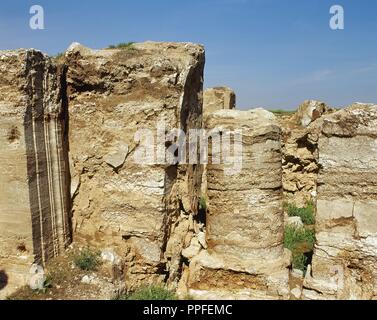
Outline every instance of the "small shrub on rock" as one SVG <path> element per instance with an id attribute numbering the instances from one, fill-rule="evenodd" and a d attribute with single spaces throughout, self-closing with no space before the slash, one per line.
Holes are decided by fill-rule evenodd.
<path id="1" fill-rule="evenodd" d="M 85 248 L 76 255 L 74 257 L 74 264 L 82 270 L 89 271 L 95 271 L 101 263 L 100 252 L 98 251 L 93 251 L 88 248 Z"/>
<path id="2" fill-rule="evenodd" d="M 199 209 L 205 211 L 207 210 L 207 202 L 205 197 L 203 196 L 201 196 L 199 200 Z"/>
<path id="3" fill-rule="evenodd" d="M 134 42 L 123 42 L 121 43 L 120 43 L 116 45 L 109 45 L 108 49 L 121 49 L 132 50 L 134 49 L 133 44 L 134 46 Z"/>
<path id="4" fill-rule="evenodd" d="M 308 249 L 312 249 L 314 247 L 315 239 L 315 232 L 313 229 L 299 228 L 298 228 L 294 226 L 288 226 L 285 228 L 284 239 L 284 247 L 292 251 L 296 248 L 298 244 L 306 243 L 308 248 Z"/>
<path id="5" fill-rule="evenodd" d="M 291 250 L 293 258 L 292 263 L 292 267 L 295 269 L 299 269 L 305 272 L 308 263 L 308 259 L 304 253 L 312 252 L 314 247 L 315 241 L 315 233 L 314 229 L 304 228 L 299 228 L 293 225 L 285 227 L 284 238 L 284 244 L 285 248 Z"/>
<path id="6" fill-rule="evenodd" d="M 286 204 L 286 208 L 290 217 L 292 217 L 296 216 L 301 218 L 302 222 L 306 225 L 312 225 L 315 223 L 314 212 L 314 205 L 312 202 L 308 202 L 305 208 L 299 208 L 293 204 Z"/>
<path id="7" fill-rule="evenodd" d="M 177 298 L 175 294 L 171 291 L 163 287 L 157 286 L 148 286 L 150 287 L 146 287 L 140 288 L 128 294 L 120 295 L 115 298 L 117 300 L 177 300 Z"/>

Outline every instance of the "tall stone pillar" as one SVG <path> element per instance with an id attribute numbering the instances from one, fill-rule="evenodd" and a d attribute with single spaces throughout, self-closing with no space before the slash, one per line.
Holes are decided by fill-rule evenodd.
<path id="1" fill-rule="evenodd" d="M 235 92 L 231 89 L 226 87 L 217 87 L 213 88 L 209 88 L 203 91 L 203 117 L 204 123 L 209 115 L 214 112 L 220 110 L 230 110 L 235 109 L 236 105 L 236 96 Z M 207 168 L 205 164 L 203 167 L 202 183 L 201 186 L 201 191 L 202 197 L 207 198 Z"/>
<path id="2" fill-rule="evenodd" d="M 206 222 L 206 234 L 208 249 L 202 252 L 191 261 L 188 278 L 189 293 L 195 297 L 244 299 L 287 298 L 289 294 L 288 285 L 288 271 L 287 267 L 290 263 L 290 257 L 283 247 L 283 226 L 280 133 L 280 128 L 272 114 L 261 109 L 247 111 L 221 110 L 209 115 L 206 121 L 206 130 L 221 130 L 223 139 L 225 133 L 241 129 L 242 145 L 242 166 L 240 172 L 229 174 L 226 169 L 229 164 L 212 164 L 211 160 L 220 150 L 214 146 L 214 138 L 209 153 L 209 163 L 207 167 L 208 191 L 208 212 Z M 222 145 L 220 154 L 224 155 L 224 145 Z"/>
<path id="3" fill-rule="evenodd" d="M 67 143 L 66 108 L 64 101 L 64 70 L 60 70 L 41 52 L 33 50 L 19 50 L 17 51 L 0 51 L 0 198 L 0 279 L 0 294 L 4 295 L 16 286 L 25 284 L 32 263 L 44 264 L 48 259 L 59 254 L 71 240 L 71 233 L 69 219 L 69 176 Z"/>

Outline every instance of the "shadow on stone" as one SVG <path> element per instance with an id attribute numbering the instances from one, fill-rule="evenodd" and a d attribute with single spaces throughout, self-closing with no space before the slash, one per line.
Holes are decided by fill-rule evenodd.
<path id="1" fill-rule="evenodd" d="M 8 276 L 4 270 L 0 270 L 0 290 L 1 290 L 7 286 L 8 282 Z"/>

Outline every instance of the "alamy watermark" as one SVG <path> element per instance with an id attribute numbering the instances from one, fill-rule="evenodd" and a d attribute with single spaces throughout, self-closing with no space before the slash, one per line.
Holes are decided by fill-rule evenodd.
<path id="1" fill-rule="evenodd" d="M 332 5 L 330 9 L 330 14 L 332 15 L 330 19 L 329 25 L 332 30 L 344 30 L 345 26 L 345 24 L 344 19 L 345 21 L 344 14 L 345 14 L 343 6 L 339 5 Z"/>
<path id="2" fill-rule="evenodd" d="M 29 21 L 29 25 L 32 30 L 45 30 L 45 25 L 44 21 L 45 15 L 44 8 L 40 5 L 34 5 L 30 7 L 29 13 L 32 15 Z M 331 17 L 329 23 L 330 28 L 333 30 L 344 30 L 345 26 L 344 7 L 337 4 L 330 7 L 330 11 Z"/>
<path id="3" fill-rule="evenodd" d="M 44 10 L 42 6 L 38 5 L 34 5 L 30 7 L 29 13 L 32 15 L 29 21 L 29 25 L 32 30 L 41 30 L 45 29 L 44 18 Z"/>
<path id="4" fill-rule="evenodd" d="M 133 161 L 138 164 L 153 165 L 161 164 L 164 165 L 189 164 L 193 165 L 198 164 L 213 164 L 218 165 L 222 164 L 224 168 L 224 174 L 229 175 L 237 174 L 241 172 L 243 158 L 242 129 L 233 130 L 226 130 L 222 128 L 215 128 L 210 130 L 200 129 L 189 129 L 186 133 L 181 129 L 175 128 L 168 130 L 164 120 L 157 123 L 156 130 L 152 130 L 147 128 L 140 129 L 134 133 L 134 140 L 136 147 L 133 153 Z"/>

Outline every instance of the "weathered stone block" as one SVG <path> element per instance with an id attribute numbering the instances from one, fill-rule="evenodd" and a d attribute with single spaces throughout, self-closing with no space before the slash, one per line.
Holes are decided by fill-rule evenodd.
<path id="1" fill-rule="evenodd" d="M 309 289 L 313 289 L 321 294 L 316 298 L 347 299 L 370 299 L 376 296 L 377 274 L 375 267 L 377 263 L 377 208 L 376 204 L 377 196 L 377 183 L 375 178 L 377 173 L 377 162 L 376 158 L 377 144 L 377 106 L 357 104 L 345 109 L 324 117 L 318 125 L 320 134 L 318 142 L 320 170 L 318 180 L 318 195 L 316 225 L 316 244 L 313 257 L 312 274 L 308 274 L 305 285 Z M 326 290 L 327 284 L 331 284 L 331 290 Z M 315 297 L 309 293 L 306 298 Z"/>
<path id="2" fill-rule="evenodd" d="M 168 271 L 175 278 L 179 269 L 181 246 L 168 245 L 172 226 L 177 222 L 181 210 L 192 214 L 196 213 L 200 189 L 201 170 L 199 165 L 172 164 L 157 160 L 157 126 L 163 122 L 167 132 L 174 128 L 181 129 L 186 133 L 192 128 L 202 128 L 202 88 L 204 61 L 204 50 L 201 46 L 188 43 L 159 43 L 147 42 L 124 49 L 92 50 L 74 43 L 66 53 L 70 125 L 70 152 L 73 180 L 77 187 L 73 195 L 74 227 L 78 238 L 94 246 L 111 246 L 126 263 L 127 284 L 135 287 L 139 281 L 158 281 L 165 278 Z M 154 159 L 139 163 L 135 156 L 142 141 L 136 141 L 137 134 L 149 129 L 155 144 L 151 143 Z M 167 141 L 162 141 L 162 148 L 166 147 Z M 165 253 L 166 247 L 175 249 Z"/>
<path id="3" fill-rule="evenodd" d="M 329 107 L 325 104 L 325 103 L 313 100 L 307 100 L 301 105 L 299 107 L 297 111 L 296 117 L 297 121 L 301 126 L 306 127 L 311 123 L 325 114 L 333 111 L 334 110 Z"/>
<path id="4" fill-rule="evenodd" d="M 285 298 L 289 297 L 288 282 L 288 267 L 290 263 L 290 254 L 283 249 L 283 222 L 281 169 L 280 128 L 272 114 L 261 109 L 247 111 L 221 110 L 209 115 L 206 122 L 206 129 L 218 129 L 224 133 L 241 129 L 242 143 L 242 166 L 239 172 L 230 175 L 226 173 L 227 164 L 215 164 L 211 162 L 218 149 L 214 147 L 214 141 L 210 149 L 207 169 L 208 191 L 208 211 L 206 225 L 208 249 L 194 258 L 190 264 L 188 278 L 189 293 L 199 298 L 265 298 Z"/>
<path id="5" fill-rule="evenodd" d="M 41 52 L 33 50 L 20 50 L 16 51 L 0 51 L 0 219 L 0 270 L 4 282 L 0 288 L 1 295 L 19 285 L 25 284 L 29 275 L 29 269 L 33 262 L 43 264 L 50 258 L 58 254 L 70 242 L 71 234 L 69 219 L 69 178 L 67 150 L 66 106 L 64 99 L 64 69 L 60 70 Z"/>
<path id="6" fill-rule="evenodd" d="M 214 88 L 210 88 L 205 90 L 203 94 L 203 111 L 206 115 L 216 111 L 224 109 L 227 110 L 231 109 L 235 109 L 236 103 L 236 96 L 233 90 L 229 88 L 225 87 L 218 87 Z"/>
<path id="7" fill-rule="evenodd" d="M 370 201 L 366 202 L 360 201 L 361 202 L 356 201 L 354 205 L 354 217 L 356 221 L 356 227 L 357 233 L 360 237 L 365 238 L 370 237 L 368 236 L 375 237 L 377 234 L 377 201 Z"/>

